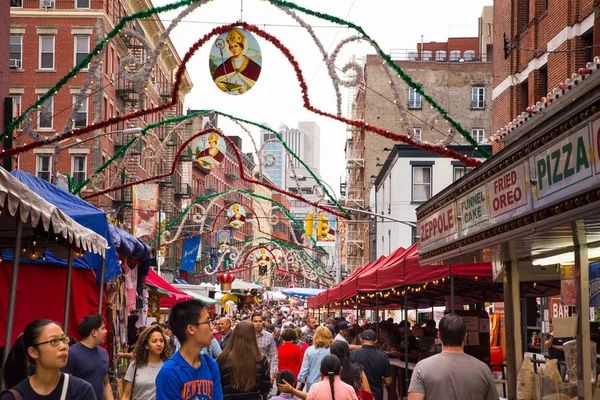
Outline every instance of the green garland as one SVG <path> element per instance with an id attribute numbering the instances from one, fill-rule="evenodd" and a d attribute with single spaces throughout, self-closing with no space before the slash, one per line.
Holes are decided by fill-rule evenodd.
<path id="1" fill-rule="evenodd" d="M 181 122 L 193 118 L 210 113 L 214 113 L 241 122 L 253 125 L 276 135 L 278 139 L 284 147 L 299 163 L 306 168 L 309 173 L 316 181 L 324 191 L 329 200 L 335 205 L 337 209 L 350 219 L 351 215 L 341 206 L 329 192 L 325 186 L 304 161 L 297 156 L 289 147 L 280 134 L 276 131 L 267 126 L 247 120 L 235 117 L 229 114 L 213 110 L 199 110 L 201 111 L 186 115 L 163 120 L 159 122 L 147 125 L 141 132 L 139 136 L 135 136 L 131 139 L 103 164 L 81 183 L 73 189 L 72 194 L 79 194 L 84 187 L 89 183 L 91 176 L 102 172 L 115 160 L 121 156 L 129 147 L 135 143 L 139 137 L 144 136 L 149 130 L 162 125 Z"/>
<path id="2" fill-rule="evenodd" d="M 488 158 L 492 155 L 486 150 L 480 147 L 467 130 L 459 123 L 450 117 L 448 112 L 423 91 L 422 85 L 414 82 L 411 77 L 402 70 L 380 47 L 360 26 L 331 15 L 314 11 L 285 0 L 267 0 L 278 7 L 285 7 L 297 10 L 309 15 L 354 29 L 364 36 L 376 49 L 383 60 L 383 64 L 388 64 L 409 87 L 414 89 L 418 93 L 436 110 L 473 146 L 475 150 L 482 154 L 484 158 Z M 89 64 L 93 56 L 99 54 L 102 49 L 116 34 L 120 32 L 127 22 L 137 19 L 144 19 L 166 11 L 171 11 L 183 6 L 189 5 L 201 0 L 181 0 L 171 4 L 147 9 L 122 18 L 112 31 L 108 33 L 106 37 L 97 43 L 93 50 L 52 88 L 22 114 L 4 129 L 2 139 L 9 138 L 13 131 L 24 119 L 28 112 L 40 107 L 48 98 L 54 94 L 78 72 Z"/>

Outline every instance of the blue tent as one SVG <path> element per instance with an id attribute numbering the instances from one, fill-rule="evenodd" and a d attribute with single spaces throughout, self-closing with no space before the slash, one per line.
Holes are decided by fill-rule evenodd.
<path id="1" fill-rule="evenodd" d="M 302 297 L 310 297 L 315 296 L 322 292 L 326 291 L 326 289 L 301 288 L 292 288 L 283 290 L 282 289 L 282 293 L 285 295 L 297 296 Z"/>
<path id="2" fill-rule="evenodd" d="M 123 230 L 109 223 L 109 229 L 117 254 L 121 257 L 139 261 L 140 265 L 138 271 L 138 280 L 143 279 L 148 273 L 151 257 L 151 250 L 149 246 L 138 238 Z"/>
<path id="3" fill-rule="evenodd" d="M 109 247 L 106 251 L 106 265 L 104 279 L 106 283 L 121 274 L 121 268 L 112 238 L 110 233 L 109 226 L 105 213 L 76 196 L 69 193 L 48 182 L 21 170 L 11 171 L 12 175 L 34 192 L 44 199 L 58 208 L 77 222 L 87 228 L 95 232 L 106 239 Z M 102 257 L 96 254 L 88 253 L 73 260 L 73 267 L 92 269 L 97 271 L 97 281 L 100 282 L 100 274 L 102 262 Z M 47 257 L 47 262 L 54 261 L 53 264 L 62 264 L 67 265 L 67 260 L 53 260 L 53 257 Z M 41 263 L 42 259 L 36 260 Z"/>

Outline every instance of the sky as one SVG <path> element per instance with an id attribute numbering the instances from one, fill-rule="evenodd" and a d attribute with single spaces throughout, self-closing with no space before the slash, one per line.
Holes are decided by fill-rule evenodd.
<path id="1" fill-rule="evenodd" d="M 185 99 L 185 107 L 191 109 L 213 109 L 256 122 L 265 123 L 276 129 L 282 124 L 296 128 L 299 121 L 316 121 L 321 130 L 321 176 L 339 194 L 339 180 L 345 181 L 344 147 L 347 134 L 345 124 L 316 115 L 303 108 L 301 93 L 295 72 L 287 59 L 269 42 L 257 36 L 262 54 L 262 70 L 256 85 L 244 95 L 232 96 L 220 91 L 212 81 L 209 69 L 209 54 L 214 38 L 198 50 L 188 64 L 188 71 L 194 86 Z M 478 22 L 483 6 L 492 5 L 493 0 L 431 0 L 423 1 L 389 0 L 297 0 L 296 4 L 317 11 L 339 17 L 358 25 L 387 53 L 392 49 L 414 50 L 422 35 L 424 41 L 445 41 L 450 37 L 473 37 L 478 35 Z M 300 65 L 309 89 L 309 96 L 314 106 L 331 113 L 336 114 L 336 98 L 327 68 L 317 47 L 310 35 L 289 16 L 266 1 L 256 0 L 214 0 L 200 7 L 182 21 L 172 32 L 170 37 L 181 58 L 192 45 L 213 28 L 241 20 L 255 25 L 276 37 L 288 48 Z M 357 33 L 353 30 L 303 14 L 299 14 L 313 29 L 326 50 L 331 53 L 341 40 Z M 342 68 L 354 54 L 358 57 L 376 53 L 371 46 L 364 42 L 345 45 L 336 60 L 336 67 Z M 244 140 L 243 152 L 252 151 L 251 141 L 238 126 L 220 119 L 219 125 L 225 134 L 242 136 Z M 342 116 L 348 116 L 348 90 L 342 89 Z M 159 15 L 165 26 L 183 9 Z M 170 4 L 169 0 L 152 0 L 155 6 Z M 259 145 L 258 130 L 252 129 Z M 338 71 L 342 79 L 344 74 Z"/>

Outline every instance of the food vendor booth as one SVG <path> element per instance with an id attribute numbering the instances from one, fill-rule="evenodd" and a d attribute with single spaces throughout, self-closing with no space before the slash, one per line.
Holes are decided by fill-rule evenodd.
<path id="1" fill-rule="evenodd" d="M 543 99 L 507 127 L 498 138 L 505 145 L 494 156 L 417 208 L 419 259 L 421 267 L 459 263 L 488 262 L 493 264 L 495 279 L 503 281 L 509 399 L 517 399 L 517 374 L 524 356 L 522 336 L 527 328 L 522 326 L 521 305 L 521 283 L 561 279 L 561 302 L 572 307 L 574 317 L 558 318 L 553 321 L 555 332 L 559 321 L 562 329 L 576 337 L 577 353 L 575 368 L 567 372 L 579 399 L 592 399 L 597 372 L 590 362 L 591 349 L 590 332 L 590 300 L 598 290 L 595 284 L 590 284 L 590 263 L 600 258 L 600 217 L 597 212 L 600 201 L 600 76 L 595 65 L 590 66 L 551 92 L 551 97 Z M 542 332 L 549 330 L 549 322 L 542 312 Z"/>

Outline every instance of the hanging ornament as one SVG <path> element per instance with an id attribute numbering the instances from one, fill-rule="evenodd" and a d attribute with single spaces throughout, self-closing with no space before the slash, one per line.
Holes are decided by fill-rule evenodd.
<path id="1" fill-rule="evenodd" d="M 224 291 L 230 291 L 232 286 L 232 282 L 236 279 L 234 274 L 228 273 L 222 273 L 217 276 L 217 280 L 221 285 L 221 290 Z"/>

